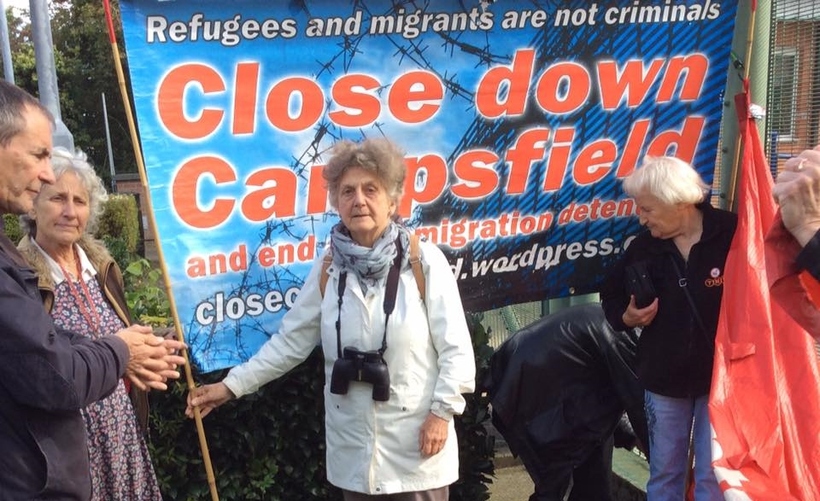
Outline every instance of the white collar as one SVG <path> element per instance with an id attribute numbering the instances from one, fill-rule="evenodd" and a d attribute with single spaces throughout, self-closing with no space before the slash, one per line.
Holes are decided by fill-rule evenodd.
<path id="1" fill-rule="evenodd" d="M 66 280 L 61 268 L 53 258 L 45 251 L 41 247 L 32 237 L 31 242 L 34 246 L 44 257 L 55 287 Z M 84 250 L 79 245 L 75 244 L 76 251 L 79 257 L 84 282 L 93 279 L 97 272 L 91 263 Z"/>

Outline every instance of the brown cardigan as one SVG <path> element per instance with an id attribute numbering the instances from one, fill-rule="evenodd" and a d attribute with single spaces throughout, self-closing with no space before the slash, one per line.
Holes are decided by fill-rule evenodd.
<path id="1" fill-rule="evenodd" d="M 120 269 L 107 250 L 102 242 L 84 234 L 77 244 L 83 249 L 97 272 L 96 276 L 100 287 L 109 303 L 120 319 L 128 326 L 133 323 L 125 298 L 123 277 Z M 38 285 L 43 302 L 47 311 L 51 312 L 54 301 L 54 283 L 43 255 L 34 247 L 29 236 L 25 236 L 18 245 L 18 249 L 38 275 Z M 143 431 L 147 433 L 148 415 L 148 393 L 138 389 L 131 385 L 129 394 L 139 423 Z"/>

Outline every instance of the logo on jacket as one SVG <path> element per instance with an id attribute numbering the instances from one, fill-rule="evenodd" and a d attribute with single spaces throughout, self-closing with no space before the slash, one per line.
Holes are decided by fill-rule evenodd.
<path id="1" fill-rule="evenodd" d="M 718 268 L 712 268 L 710 272 L 711 278 L 706 279 L 704 283 L 705 287 L 718 287 L 723 285 L 724 278 L 721 274 L 721 270 Z"/>

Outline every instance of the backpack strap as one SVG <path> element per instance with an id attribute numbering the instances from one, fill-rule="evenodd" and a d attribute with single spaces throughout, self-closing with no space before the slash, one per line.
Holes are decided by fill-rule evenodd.
<path id="1" fill-rule="evenodd" d="M 423 271 L 420 257 L 419 236 L 415 234 L 410 234 L 410 253 L 409 260 L 417 285 L 422 301 L 425 301 L 426 282 L 426 278 Z"/>
<path id="2" fill-rule="evenodd" d="M 323 298 L 329 277 L 327 271 L 332 262 L 332 254 L 328 253 L 323 257 L 322 268 L 320 273 L 319 282 L 320 293 Z"/>
<path id="3" fill-rule="evenodd" d="M 425 299 L 426 283 L 426 278 L 422 268 L 420 256 L 419 236 L 411 233 L 410 238 L 410 251 L 409 260 L 422 301 Z M 320 281 L 319 286 L 321 295 L 323 298 L 329 277 L 327 271 L 332 262 L 332 255 L 328 253 L 323 257 L 322 268 L 319 279 Z"/>

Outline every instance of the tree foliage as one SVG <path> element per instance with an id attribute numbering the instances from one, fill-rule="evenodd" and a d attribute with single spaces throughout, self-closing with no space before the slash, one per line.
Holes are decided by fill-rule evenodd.
<path id="1" fill-rule="evenodd" d="M 110 163 L 108 157 L 102 96 L 105 95 L 114 161 L 117 173 L 136 171 L 136 163 L 114 64 L 114 57 L 110 42 L 102 3 L 98 0 L 51 0 L 49 8 L 62 119 L 74 137 L 75 146 L 85 151 L 100 176 L 110 186 Z M 39 94 L 31 26 L 27 10 L 21 14 L 13 9 L 6 9 L 15 83 L 35 96 Z M 112 1 L 112 12 L 115 26 L 120 26 L 118 2 Z M 122 49 L 119 56 L 125 69 L 127 64 Z M 117 33 L 118 45 L 122 48 L 121 33 Z"/>

